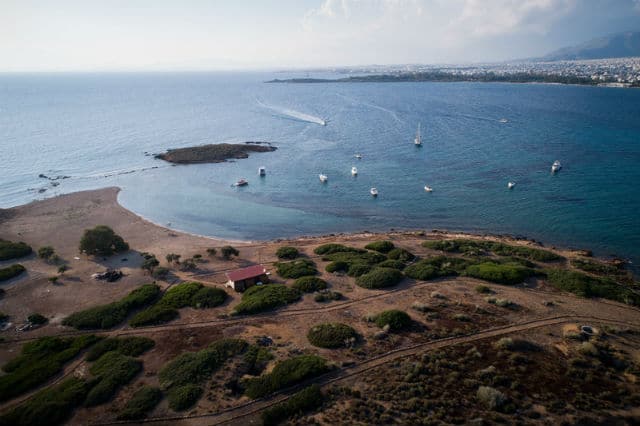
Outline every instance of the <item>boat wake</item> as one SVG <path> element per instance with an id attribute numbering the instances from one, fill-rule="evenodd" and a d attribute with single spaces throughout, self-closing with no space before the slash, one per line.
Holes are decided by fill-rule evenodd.
<path id="1" fill-rule="evenodd" d="M 404 124 L 404 120 L 399 118 L 395 111 L 388 109 L 370 102 L 365 101 L 346 96 L 342 94 L 338 93 L 337 95 L 342 98 L 349 101 L 354 103 L 358 103 L 366 107 L 384 112 L 390 115 L 397 123 Z"/>
<path id="2" fill-rule="evenodd" d="M 327 121 L 319 117 L 309 114 L 291 109 L 286 108 L 267 104 L 263 102 L 258 99 L 255 99 L 258 105 L 273 112 L 276 117 L 278 117 L 316 124 L 326 127 Z"/>

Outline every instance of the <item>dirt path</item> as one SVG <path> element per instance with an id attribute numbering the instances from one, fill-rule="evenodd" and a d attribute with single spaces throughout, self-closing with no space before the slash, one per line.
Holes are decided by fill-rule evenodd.
<path id="1" fill-rule="evenodd" d="M 296 391 L 311 384 L 326 385 L 342 381 L 364 373 L 375 368 L 425 351 L 441 349 L 447 347 L 534 329 L 571 322 L 584 322 L 639 327 L 640 325 L 623 321 L 613 320 L 589 316 L 583 316 L 563 315 L 518 323 L 484 330 L 462 336 L 445 338 L 393 350 L 349 367 L 334 370 L 322 376 L 311 379 L 267 397 L 254 400 L 232 408 L 215 413 L 186 416 L 178 416 L 146 419 L 142 421 L 132 422 L 121 421 L 97 424 L 101 425 L 167 422 L 173 424 L 180 421 L 182 424 L 197 425 L 223 424 L 233 422 L 245 417 L 255 414 L 269 407 L 287 399 Z"/>

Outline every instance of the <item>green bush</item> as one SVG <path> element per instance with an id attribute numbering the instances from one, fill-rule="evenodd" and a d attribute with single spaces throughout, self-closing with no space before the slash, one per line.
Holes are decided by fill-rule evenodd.
<path id="1" fill-rule="evenodd" d="M 402 262 L 409 262 L 415 259 L 415 255 L 408 251 L 408 250 L 401 248 L 395 248 L 387 253 L 387 257 L 392 260 L 398 260 Z"/>
<path id="2" fill-rule="evenodd" d="M 95 344 L 88 352 L 86 356 L 86 361 L 94 361 L 101 357 L 104 354 L 111 351 L 116 351 L 123 355 L 136 357 L 153 348 L 155 344 L 154 340 L 144 337 L 133 336 L 129 337 L 113 337 L 104 339 Z"/>
<path id="3" fill-rule="evenodd" d="M 370 272 L 368 273 L 356 278 L 356 284 L 361 287 L 369 289 L 378 289 L 393 286 L 399 283 L 403 278 L 403 273 L 395 269 L 387 268 L 375 268 Z"/>
<path id="4" fill-rule="evenodd" d="M 323 395 L 319 386 L 314 384 L 294 394 L 290 398 L 267 409 L 262 412 L 261 417 L 264 426 L 273 426 L 279 424 L 283 421 L 294 416 L 298 416 L 318 408 L 322 406 L 323 402 Z"/>
<path id="5" fill-rule="evenodd" d="M 123 252 L 129 250 L 129 245 L 108 226 L 100 225 L 92 229 L 85 230 L 80 242 L 79 250 L 89 255 L 104 256 L 109 256 L 115 253 Z"/>
<path id="6" fill-rule="evenodd" d="M 0 376 L 0 401 L 11 399 L 38 386 L 57 374 L 63 369 L 64 364 L 74 358 L 83 349 L 95 343 L 99 339 L 92 335 L 71 338 L 43 337 L 25 344 L 22 349 L 21 354 L 7 363 L 2 368 L 7 374 Z"/>
<path id="7" fill-rule="evenodd" d="M 387 259 L 385 255 L 375 252 L 337 252 L 324 255 L 322 258 L 325 261 L 342 261 L 348 263 L 349 265 L 356 264 L 363 264 L 374 265 L 379 263 Z"/>
<path id="8" fill-rule="evenodd" d="M 339 272 L 346 272 L 349 268 L 349 263 L 342 261 L 333 261 L 335 262 L 330 262 L 325 268 L 326 271 L 330 273 Z"/>
<path id="9" fill-rule="evenodd" d="M 323 290 L 314 295 L 314 299 L 315 301 L 320 303 L 335 300 L 341 300 L 343 297 L 341 293 L 334 291 L 327 290 Z"/>
<path id="10" fill-rule="evenodd" d="M 39 258 L 41 258 L 47 260 L 51 259 L 54 256 L 55 252 L 54 248 L 50 246 L 42 246 L 44 247 L 39 248 L 37 252 Z"/>
<path id="11" fill-rule="evenodd" d="M 72 377 L 52 387 L 43 389 L 25 402 L 12 409 L 0 417 L 0 425 L 5 426 L 51 426 L 63 424 L 68 419 L 75 408 L 81 405 L 91 385 L 84 380 L 74 377 Z"/>
<path id="12" fill-rule="evenodd" d="M 571 259 L 571 265 L 578 269 L 588 272 L 600 275 L 619 275 L 624 273 L 624 270 L 612 265 L 592 260 L 582 259 Z"/>
<path id="13" fill-rule="evenodd" d="M 120 387 L 130 382 L 142 369 L 142 362 L 134 358 L 122 354 L 116 351 L 110 351 L 101 356 L 89 369 L 90 373 L 96 377 L 97 382 L 87 395 L 85 402 L 85 406 L 94 406 L 110 401 L 120 388 Z"/>
<path id="14" fill-rule="evenodd" d="M 410 316 L 405 312 L 400 310 L 388 310 L 380 313 L 374 317 L 374 322 L 378 327 L 383 328 L 388 325 L 391 330 L 400 330 L 408 328 L 412 324 L 412 320 Z"/>
<path id="15" fill-rule="evenodd" d="M 24 242 L 20 242 L 16 243 L 9 241 L 0 239 L 0 261 L 9 260 L 18 258 L 26 256 L 32 253 L 32 248 Z"/>
<path id="16" fill-rule="evenodd" d="M 274 265 L 276 268 L 278 275 L 284 278 L 298 278 L 304 276 L 316 275 L 317 271 L 314 262 L 308 259 L 299 259 L 294 261 L 288 262 L 276 262 Z"/>
<path id="17" fill-rule="evenodd" d="M 48 319 L 42 315 L 38 313 L 33 313 L 28 316 L 27 319 L 28 322 L 35 325 L 42 325 L 47 323 Z"/>
<path id="18" fill-rule="evenodd" d="M 272 371 L 257 378 L 246 380 L 246 385 L 245 394 L 253 399 L 259 398 L 270 394 L 276 391 L 301 382 L 312 377 L 316 377 L 330 370 L 324 359 L 315 355 L 301 355 L 279 362 Z"/>
<path id="19" fill-rule="evenodd" d="M 259 375 L 264 369 L 270 360 L 274 358 L 270 351 L 264 347 L 259 346 L 255 345 L 251 345 L 247 350 L 243 358 L 243 361 L 247 369 L 248 374 L 255 375 Z"/>
<path id="20" fill-rule="evenodd" d="M 237 256 L 239 255 L 239 251 L 235 248 L 231 246 L 227 245 L 220 248 L 220 252 L 223 258 L 227 260 L 231 259 L 232 256 Z"/>
<path id="21" fill-rule="evenodd" d="M 119 301 L 74 313 L 64 319 L 62 324 L 79 329 L 109 329 L 121 323 L 134 310 L 147 306 L 157 299 L 160 292 L 159 286 L 152 284 L 147 284 L 141 286 Z"/>
<path id="22" fill-rule="evenodd" d="M 235 308 L 235 314 L 251 314 L 274 309 L 296 301 L 300 299 L 300 293 L 295 289 L 289 288 L 280 284 L 268 284 L 270 285 L 256 286 L 252 287 L 245 291 L 240 302 Z"/>
<path id="23" fill-rule="evenodd" d="M 280 259 L 288 259 L 290 260 L 295 259 L 299 256 L 299 252 L 297 248 L 288 246 L 284 246 L 279 248 L 276 252 L 276 256 Z"/>
<path id="24" fill-rule="evenodd" d="M 321 290 L 326 289 L 328 285 L 326 281 L 314 276 L 306 276 L 297 279 L 292 286 L 293 289 L 297 290 L 302 293 L 312 293 Z"/>
<path id="25" fill-rule="evenodd" d="M 14 264 L 4 268 L 0 268 L 0 282 L 9 280 L 23 273 L 26 269 L 25 267 L 19 264 Z"/>
<path id="26" fill-rule="evenodd" d="M 402 270 L 406 267 L 405 263 L 399 260 L 389 259 L 382 262 L 375 266 L 395 269 Z"/>
<path id="27" fill-rule="evenodd" d="M 498 242 L 480 240 L 460 239 L 450 240 L 428 241 L 422 243 L 424 247 L 448 252 L 463 253 L 469 255 L 482 255 L 486 252 L 492 252 L 497 255 L 502 256 L 513 256 L 522 257 L 530 260 L 546 262 L 561 260 L 562 257 L 552 252 L 545 250 L 521 246 L 510 245 Z"/>
<path id="28" fill-rule="evenodd" d="M 152 269 L 151 276 L 155 279 L 162 280 L 166 279 L 170 272 L 169 268 L 165 267 L 159 266 Z"/>
<path id="29" fill-rule="evenodd" d="M 491 262 L 485 262 L 477 265 L 471 265 L 466 268 L 465 275 L 492 282 L 502 284 L 512 285 L 521 283 L 529 277 L 535 274 L 534 270 L 522 266 L 511 264 L 498 264 Z"/>
<path id="30" fill-rule="evenodd" d="M 154 409 L 157 404 L 161 401 L 163 395 L 160 389 L 158 388 L 145 385 L 136 390 L 120 412 L 117 417 L 118 420 L 136 420 L 145 418 L 150 411 Z"/>
<path id="31" fill-rule="evenodd" d="M 345 324 L 339 323 L 324 323 L 313 326 L 308 332 L 307 337 L 310 343 L 315 346 L 323 348 L 333 349 L 341 347 L 348 347 L 357 339 L 358 335 L 356 331 L 351 327 Z"/>
<path id="32" fill-rule="evenodd" d="M 375 241 L 370 243 L 365 246 L 366 249 L 376 251 L 382 253 L 387 253 L 394 249 L 395 247 L 393 243 L 389 241 L 382 240 L 380 241 Z"/>
<path id="33" fill-rule="evenodd" d="M 224 303 L 227 297 L 227 293 L 222 289 L 207 287 L 200 283 L 196 282 L 184 282 L 169 289 L 156 304 L 138 313 L 130 320 L 129 324 L 133 327 L 137 327 L 149 325 L 157 325 L 171 321 L 179 316 L 177 309 L 189 306 L 196 308 L 205 308 L 214 307 Z"/>
<path id="34" fill-rule="evenodd" d="M 457 275 L 464 271 L 470 262 L 467 260 L 459 258 L 442 256 L 438 256 L 430 258 L 423 259 L 405 268 L 404 272 L 408 277 L 419 280 L 428 280 L 443 277 Z"/>
<path id="35" fill-rule="evenodd" d="M 315 254 L 320 255 L 326 255 L 339 252 L 349 252 L 362 253 L 366 252 L 366 250 L 350 247 L 345 246 L 340 244 L 330 243 L 329 244 L 325 244 L 317 247 L 314 251 Z"/>
<path id="36" fill-rule="evenodd" d="M 350 265 L 347 271 L 347 275 L 353 277 L 358 277 L 370 272 L 373 268 L 371 265 L 365 264 L 355 263 Z"/>
<path id="37" fill-rule="evenodd" d="M 492 289 L 487 286 L 483 285 L 479 285 L 475 287 L 476 292 L 482 294 L 488 294 L 492 293 Z"/>
<path id="38" fill-rule="evenodd" d="M 175 411 L 183 411 L 193 406 L 200 398 L 202 396 L 203 390 L 200 386 L 191 384 L 178 386 L 169 390 L 167 396 L 170 408 Z"/>
<path id="39" fill-rule="evenodd" d="M 582 297 L 597 297 L 616 301 L 633 305 L 640 305 L 640 296 L 624 286 L 608 278 L 596 277 L 590 276 L 582 273 L 560 269 L 549 269 L 545 271 L 549 283 L 554 286 L 562 290 L 570 292 Z"/>

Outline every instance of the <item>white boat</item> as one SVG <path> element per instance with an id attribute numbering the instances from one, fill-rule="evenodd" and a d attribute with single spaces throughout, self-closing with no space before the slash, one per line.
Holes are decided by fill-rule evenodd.
<path id="1" fill-rule="evenodd" d="M 502 118 L 498 121 L 501 123 L 506 123 L 509 121 L 505 118 Z"/>
<path id="2" fill-rule="evenodd" d="M 421 131 L 420 133 L 421 128 L 420 124 L 419 124 L 415 139 L 414 140 L 414 145 L 419 146 L 423 145 L 422 144 L 421 135 Z"/>
<path id="3" fill-rule="evenodd" d="M 358 170 L 354 165 L 351 169 L 351 172 L 352 176 L 357 176 L 358 174 Z"/>
<path id="4" fill-rule="evenodd" d="M 562 168 L 561 162 L 557 160 L 552 164 L 551 168 L 551 172 L 554 173 L 558 171 Z"/>
<path id="5" fill-rule="evenodd" d="M 243 178 L 239 180 L 234 184 L 234 186 L 239 187 L 248 185 L 248 181 L 245 179 Z"/>
<path id="6" fill-rule="evenodd" d="M 508 183 L 508 189 L 512 189 L 516 184 L 517 183 L 511 181 L 509 182 Z"/>
<path id="7" fill-rule="evenodd" d="M 353 156 L 357 159 L 362 159 L 362 155 L 360 154 L 356 154 Z"/>
<path id="8" fill-rule="evenodd" d="M 266 168 L 264 166 L 260 166 L 262 167 L 259 167 L 258 172 L 259 176 L 265 176 L 266 174 Z"/>
<path id="9" fill-rule="evenodd" d="M 378 196 L 378 192 L 377 188 L 373 187 L 370 189 L 370 193 L 373 197 L 377 197 Z"/>
<path id="10" fill-rule="evenodd" d="M 424 188 L 425 191 L 428 192 L 432 192 L 433 190 L 433 188 L 427 185 L 425 185 Z"/>
<path id="11" fill-rule="evenodd" d="M 320 181 L 323 183 L 326 183 L 328 179 L 328 177 L 324 174 L 319 174 L 318 176 Z"/>

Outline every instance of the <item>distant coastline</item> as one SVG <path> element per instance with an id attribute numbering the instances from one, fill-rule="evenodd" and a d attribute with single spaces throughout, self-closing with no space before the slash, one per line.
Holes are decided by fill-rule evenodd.
<path id="1" fill-rule="evenodd" d="M 431 72 L 419 72 L 384 74 L 362 75 L 334 79 L 310 78 L 272 79 L 265 83 L 377 83 L 400 82 L 490 82 L 513 83 L 539 83 L 595 86 L 614 87 L 640 87 L 640 83 L 619 83 L 615 81 L 607 81 L 595 80 L 585 77 L 538 73 L 522 73 L 500 74 L 492 73 L 462 74 L 437 71 Z"/>

